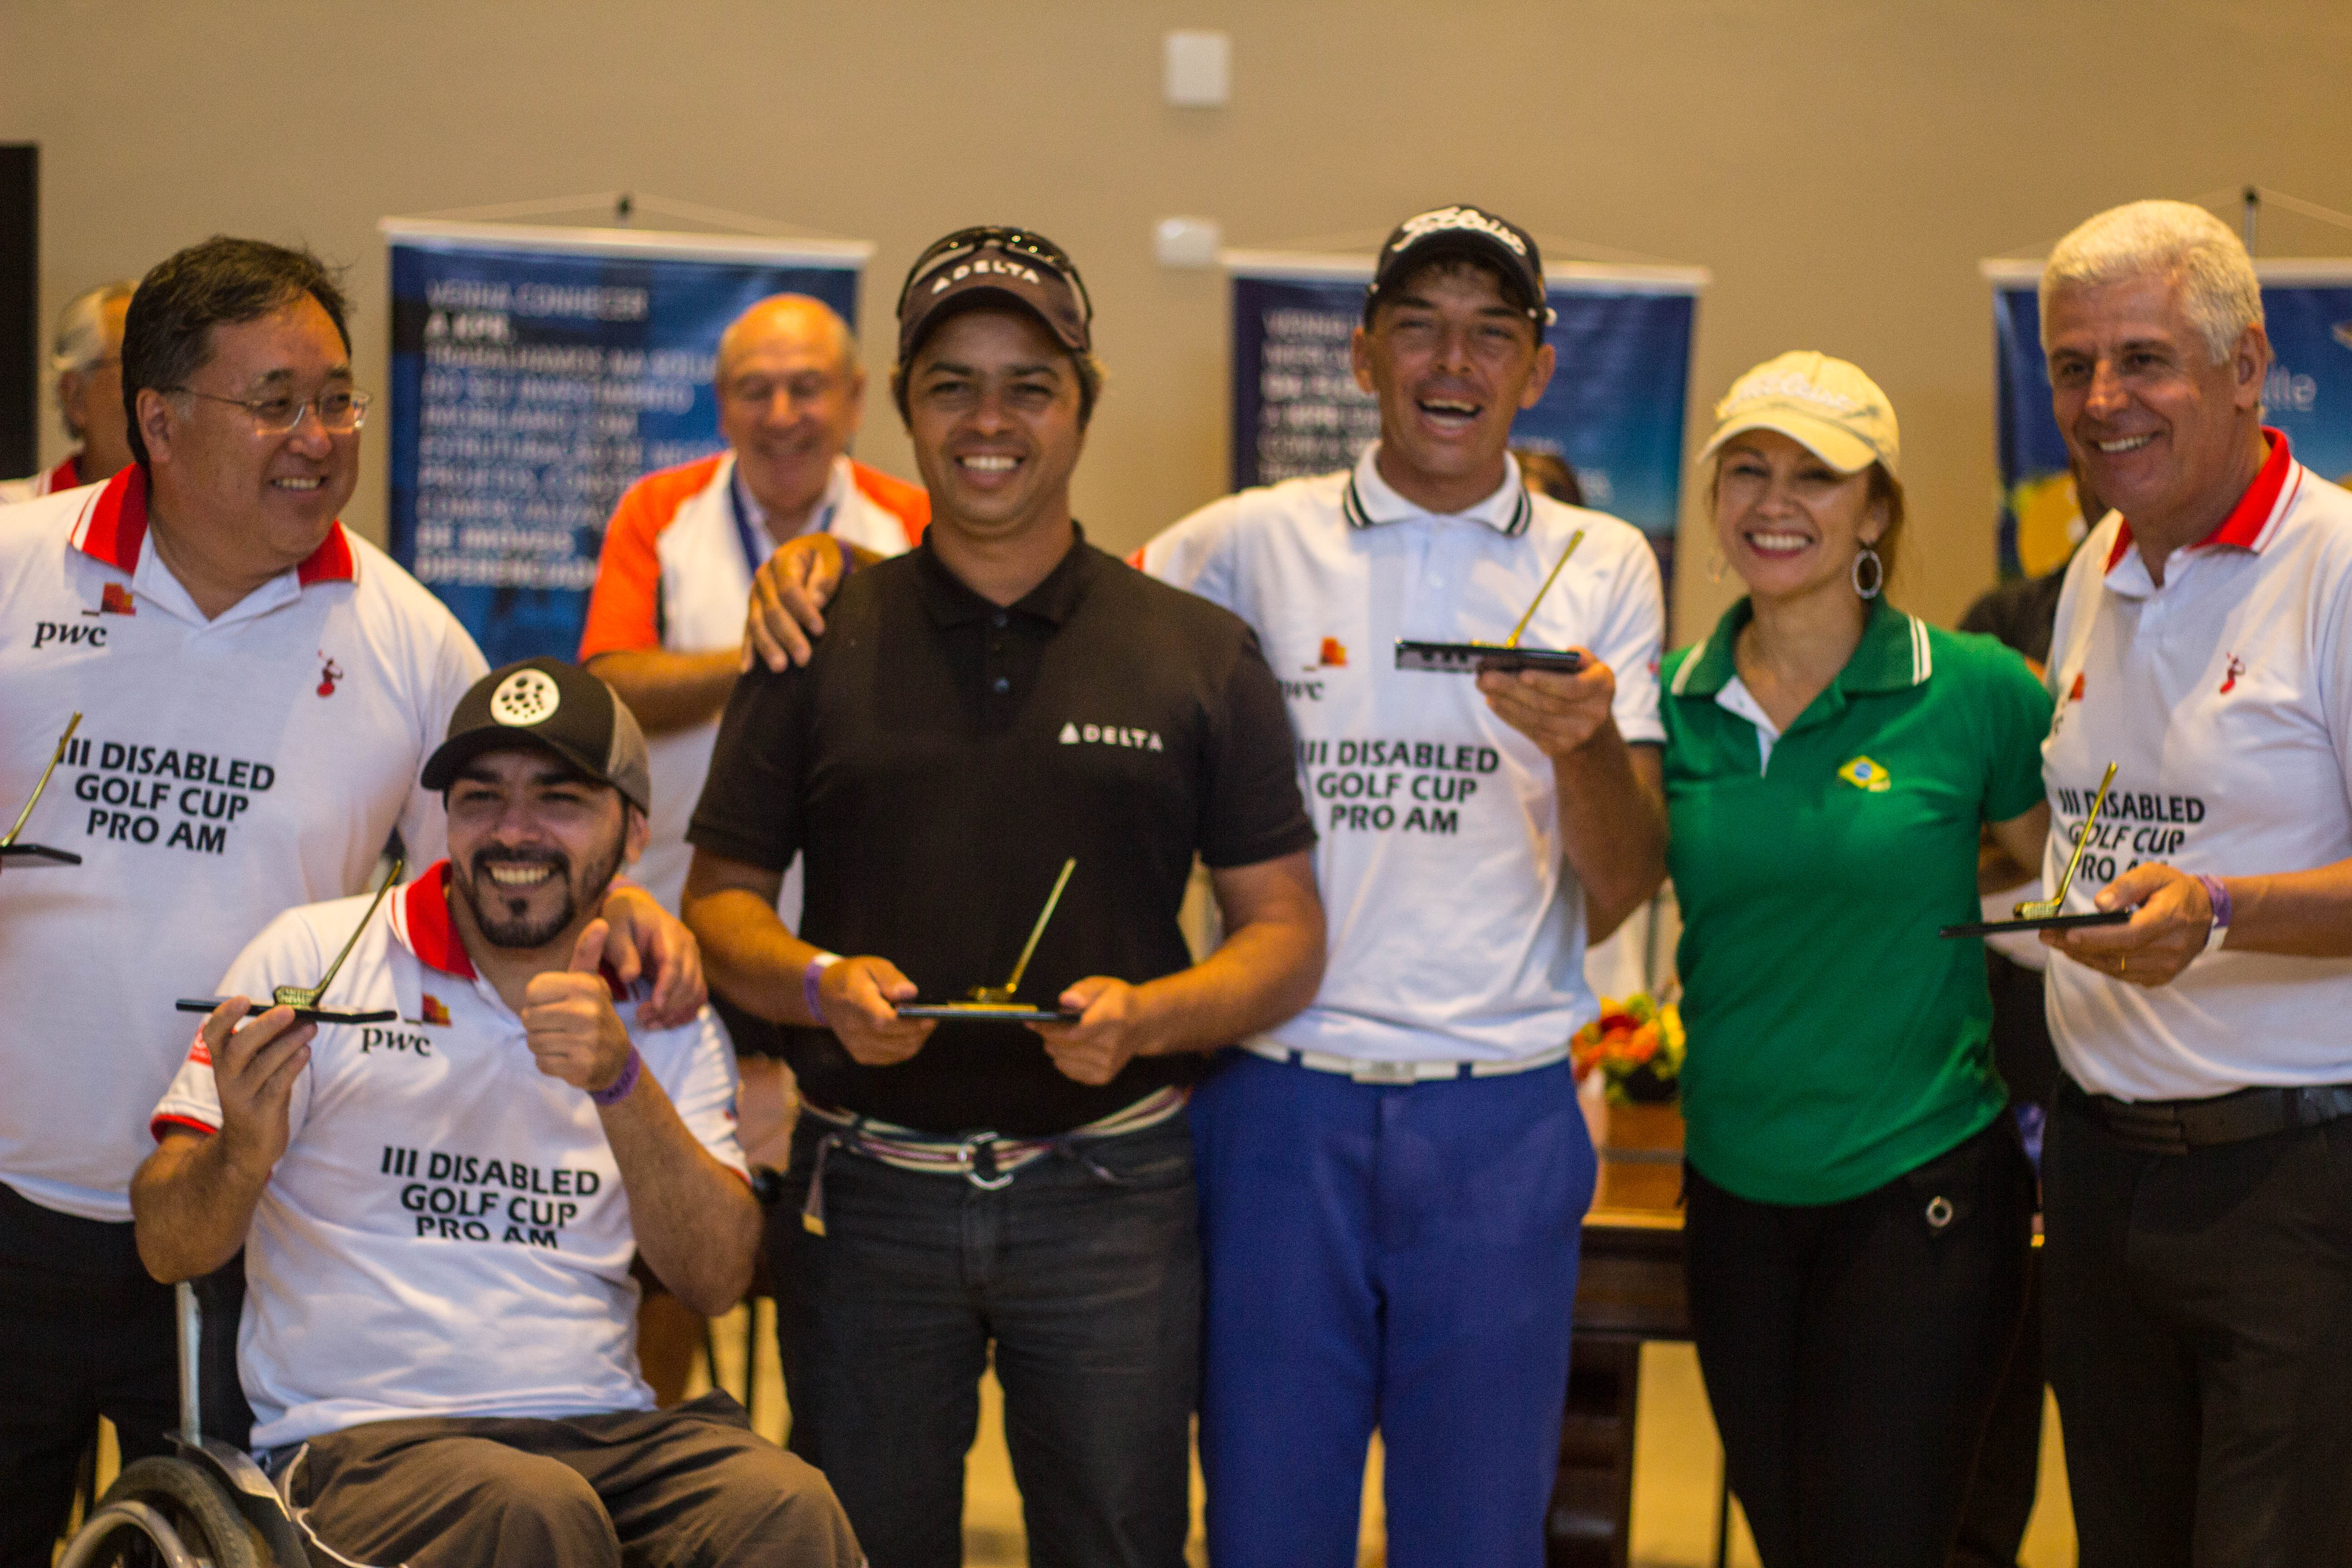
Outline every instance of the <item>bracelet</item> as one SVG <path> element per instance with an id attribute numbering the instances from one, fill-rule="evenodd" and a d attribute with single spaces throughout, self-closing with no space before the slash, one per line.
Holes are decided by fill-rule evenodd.
<path id="1" fill-rule="evenodd" d="M 2221 946 L 2231 923 L 2232 909 L 2231 897 L 2221 879 L 2208 875 L 2198 875 L 2196 879 L 2201 885 L 2208 895 L 2210 917 L 2204 951 L 2210 952 Z"/>
<path id="2" fill-rule="evenodd" d="M 819 995 L 819 980 L 824 971 L 841 961 L 839 955 L 821 950 L 813 956 L 803 973 L 803 997 L 810 1014 L 818 1027 L 828 1027 Z"/>
<path id="3" fill-rule="evenodd" d="M 837 536 L 833 536 L 841 560 L 840 576 L 837 582 L 836 590 L 839 583 L 844 583 L 858 567 L 856 552 L 848 542 Z"/>
<path id="4" fill-rule="evenodd" d="M 592 1102 L 601 1108 L 609 1108 L 625 1099 L 635 1087 L 642 1073 L 642 1057 L 633 1041 L 620 1071 L 612 1082 L 601 1089 L 588 1091 Z"/>

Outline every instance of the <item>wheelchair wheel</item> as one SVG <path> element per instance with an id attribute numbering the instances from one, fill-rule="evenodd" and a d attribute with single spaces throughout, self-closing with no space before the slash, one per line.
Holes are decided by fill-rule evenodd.
<path id="1" fill-rule="evenodd" d="M 208 1476 L 186 1460 L 152 1456 L 135 1461 L 123 1469 L 100 1500 L 100 1509 L 122 1500 L 142 1503 L 162 1516 L 191 1556 L 210 1568 L 268 1568 L 271 1561 L 267 1546 Z M 163 1563 L 163 1554 L 144 1542 L 126 1535 L 120 1550 L 93 1561 L 139 1568 Z"/>

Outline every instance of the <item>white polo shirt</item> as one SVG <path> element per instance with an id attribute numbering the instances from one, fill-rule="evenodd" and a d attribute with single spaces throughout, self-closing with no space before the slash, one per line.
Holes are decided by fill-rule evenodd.
<path id="1" fill-rule="evenodd" d="M 1655 558 L 1641 532 L 1618 519 L 1528 494 L 1512 461 L 1497 491 L 1458 516 L 1431 515 L 1397 494 L 1377 473 L 1374 446 L 1352 470 L 1249 489 L 1209 505 L 1152 540 L 1136 563 L 1237 613 L 1255 628 L 1288 700 L 1307 797 L 1320 834 L 1316 857 L 1330 943 L 1323 985 L 1314 1004 L 1267 1037 L 1279 1045 L 1372 1061 L 1510 1060 L 1558 1048 L 1599 1011 L 1584 976 L 1584 897 L 1560 850 L 1553 766 L 1534 743 L 1495 716 L 1469 677 L 1394 669 L 1396 640 L 1504 640 L 1579 528 L 1586 536 L 1522 635 L 1531 647 L 1587 647 L 1616 673 L 1615 722 L 1629 742 L 1663 743 L 1656 681 L 1664 614 Z"/>
<path id="2" fill-rule="evenodd" d="M 626 1193 L 595 1107 L 585 1092 L 538 1069 L 519 1018 L 475 971 L 447 909 L 445 860 L 386 900 L 344 964 L 326 1002 L 345 1011 L 397 1010 L 394 1023 L 320 1026 L 290 1097 L 290 1140 L 257 1205 L 245 1255 L 248 1290 L 238 1335 L 241 1379 L 256 1415 L 255 1447 L 272 1447 L 368 1421 L 415 1416 L 550 1417 L 652 1407 L 634 1349 L 638 1289 L 628 1270 L 635 1246 Z M 634 998 L 615 1001 L 645 1062 L 698 1141 L 730 1170 L 747 1171 L 734 1133 L 736 1081 L 730 1048 L 708 1008 L 679 1029 L 639 1031 Z M 277 919 L 230 965 L 218 994 L 267 997 L 278 984 L 314 984 L 367 909 L 359 896 L 290 910 Z M 210 1055 L 199 1038 L 152 1114 L 157 1139 L 175 1125 L 211 1134 L 222 1121 Z"/>
<path id="3" fill-rule="evenodd" d="M 79 487 L 82 482 L 79 477 L 80 452 L 77 451 L 49 469 L 24 479 L 0 482 L 0 505 L 12 505 Z"/>
<path id="4" fill-rule="evenodd" d="M 110 480 L 0 510 L 0 797 L 10 821 L 35 787 L 73 712 L 84 718 L 23 837 L 82 855 L 79 868 L 15 863 L 0 872 L 0 989 L 17 1000 L 0 1013 L 0 1180 L 34 1202 L 89 1219 L 129 1221 L 128 1182 L 149 1149 L 147 1114 L 186 1047 L 174 997 L 202 994 L 254 931 L 282 910 L 362 889 L 395 826 L 414 859 L 443 852 L 443 807 L 417 781 L 456 702 L 486 666 L 450 611 L 380 552 L 336 524 L 315 554 L 208 622 L 157 555 L 147 525 L 144 470 L 135 464 Z"/>
<path id="5" fill-rule="evenodd" d="M 2161 588 L 2152 583 L 2125 519 L 2111 514 L 2074 556 L 2057 613 L 2050 680 L 2058 709 L 2042 752 L 2053 817 L 2043 877 L 2054 888 L 2109 761 L 2120 766 L 2067 900 L 2070 911 L 2086 911 L 2104 883 L 2141 861 L 2160 860 L 2194 873 L 2230 877 L 2312 869 L 2352 857 L 2352 496 L 2293 461 L 2285 436 L 2272 429 L 2270 459 L 2232 513 L 2210 539 L 2170 555 Z M 2203 1098 L 2250 1086 L 2352 1083 L 2352 962 L 2222 951 L 2200 957 L 2169 985 L 2147 990 L 2060 957 L 2047 970 L 2050 1021 L 2063 1065 L 2085 1089 L 2134 1100 Z"/>
<path id="6" fill-rule="evenodd" d="M 763 562 L 772 539 L 730 452 L 646 476 L 625 493 L 607 528 L 579 657 L 583 663 L 601 653 L 646 647 L 703 653 L 739 647 L 743 636 L 757 547 Z M 692 853 L 683 836 L 703 785 L 720 721 L 717 715 L 700 725 L 647 737 L 652 782 L 649 847 L 631 874 L 667 907 L 677 911 Z M 880 555 L 895 555 L 910 547 L 929 516 L 921 491 L 837 456 L 824 493 L 802 532 L 826 532 Z M 789 924 L 798 920 L 799 869 L 793 867 L 786 894 Z"/>

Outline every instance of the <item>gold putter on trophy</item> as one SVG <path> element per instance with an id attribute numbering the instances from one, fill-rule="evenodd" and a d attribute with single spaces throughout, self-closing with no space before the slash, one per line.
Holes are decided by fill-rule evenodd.
<path id="1" fill-rule="evenodd" d="M 1580 670 L 1584 658 L 1578 652 L 1520 647 L 1519 639 L 1536 610 L 1584 537 L 1583 529 L 1573 531 L 1561 555 L 1505 643 L 1466 642 L 1438 642 L 1400 639 L 1395 644 L 1394 668 L 1447 673 L 1480 673 L 1490 669 L 1507 672 L 1532 668 L 1571 674 Z"/>
<path id="2" fill-rule="evenodd" d="M 364 914 L 318 984 L 309 987 L 284 985 L 274 988 L 270 1005 L 293 1007 L 297 1022 L 315 1022 L 338 1025 L 351 1025 L 393 1021 L 398 1016 L 397 1010 L 348 1012 L 321 1009 L 318 1005 L 358 941 L 404 868 L 404 858 L 395 855 L 387 874 Z M 227 998 L 182 998 L 174 1004 L 178 1011 L 210 1014 Z M 256 1014 L 267 1008 L 254 1008 Z"/>
<path id="3" fill-rule="evenodd" d="M 2135 910 L 2130 907 L 2072 915 L 2060 913 L 2069 889 L 2119 764 L 2110 762 L 2055 892 L 2046 900 L 2019 901 L 2013 908 L 2013 920 L 1973 922 L 1942 928 L 1938 935 L 1950 938 L 2039 930 L 2055 930 L 2127 923 Z"/>
<path id="4" fill-rule="evenodd" d="M 967 1000 L 937 1003 L 913 1002 L 898 1005 L 896 1011 L 900 1017 L 1013 1022 L 1071 1022 L 1080 1016 L 1077 1012 L 1026 1005 L 1013 1000 L 1025 970 L 1076 868 L 1075 857 L 1066 860 L 1044 908 L 1032 931 L 1009 979 L 1003 984 L 973 986 Z"/>
<path id="5" fill-rule="evenodd" d="M 80 854 L 43 845 L 17 842 L 20 835 L 58 763 L 64 757 L 83 714 L 76 710 L 69 721 L 35 788 L 5 837 L 0 838 L 0 861 L 22 859 L 42 864 L 78 865 L 83 862 Z"/>

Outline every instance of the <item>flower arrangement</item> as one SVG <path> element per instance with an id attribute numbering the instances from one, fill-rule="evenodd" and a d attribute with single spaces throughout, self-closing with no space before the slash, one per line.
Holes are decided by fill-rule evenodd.
<path id="1" fill-rule="evenodd" d="M 1603 997 L 1600 1017 L 1579 1032 L 1570 1044 L 1575 1076 L 1580 1082 L 1596 1068 L 1602 1073 L 1606 1100 L 1612 1104 L 1666 1104 L 1676 1100 L 1678 1077 L 1685 1056 L 1685 1036 L 1677 1008 L 1671 1004 L 1658 1005 L 1647 994 L 1637 994 L 1622 1002 Z"/>

